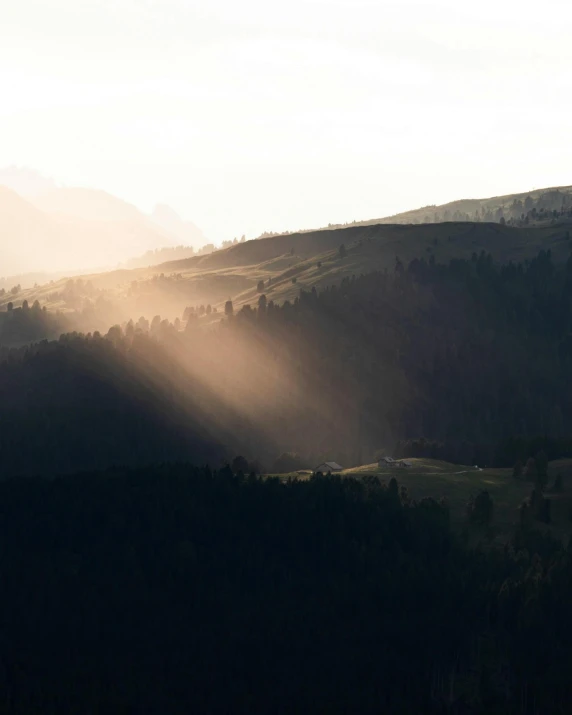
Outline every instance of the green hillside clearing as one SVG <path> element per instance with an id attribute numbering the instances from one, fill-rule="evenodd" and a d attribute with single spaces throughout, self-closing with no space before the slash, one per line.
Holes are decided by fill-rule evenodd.
<path id="1" fill-rule="evenodd" d="M 386 482 L 395 477 L 400 487 L 406 487 L 410 498 L 417 500 L 427 497 L 438 499 L 444 498 L 450 506 L 453 524 L 458 528 L 466 527 L 467 523 L 465 510 L 468 500 L 483 490 L 488 490 L 494 502 L 493 520 L 487 535 L 501 542 L 519 523 L 519 506 L 531 493 L 533 486 L 532 482 L 512 477 L 512 469 L 490 469 L 459 465 L 432 459 L 406 459 L 412 466 L 408 468 L 380 468 L 375 463 L 342 470 L 341 476 L 363 478 L 369 476 L 375 476 Z M 554 535 L 567 542 L 572 533 L 572 523 L 569 517 L 572 506 L 572 490 L 569 486 L 569 481 L 572 477 L 572 459 L 555 460 L 549 464 L 549 486 L 545 496 L 551 500 L 551 511 L 552 521 L 549 528 L 537 521 L 537 529 L 550 529 Z M 564 492 L 560 494 L 550 493 L 550 486 L 558 473 L 564 477 Z M 307 479 L 312 473 L 293 473 L 286 475 L 273 475 L 285 479 L 292 478 Z M 481 529 L 471 528 L 473 536 L 480 536 Z"/>

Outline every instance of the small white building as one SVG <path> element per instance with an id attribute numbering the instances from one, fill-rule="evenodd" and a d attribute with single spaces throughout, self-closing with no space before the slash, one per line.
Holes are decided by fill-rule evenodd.
<path id="1" fill-rule="evenodd" d="M 389 457 L 382 457 L 378 462 L 378 467 L 381 468 L 387 467 L 391 467 L 396 465 L 396 461 L 393 458 Z"/>
<path id="2" fill-rule="evenodd" d="M 314 470 L 315 473 L 320 472 L 324 474 L 329 472 L 333 473 L 342 471 L 343 467 L 335 462 L 331 461 L 325 462 L 317 466 Z"/>

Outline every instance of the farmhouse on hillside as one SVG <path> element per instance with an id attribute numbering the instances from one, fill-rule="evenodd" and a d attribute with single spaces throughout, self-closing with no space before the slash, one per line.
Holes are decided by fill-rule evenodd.
<path id="1" fill-rule="evenodd" d="M 329 472 L 333 473 L 342 471 L 343 467 L 335 462 L 330 461 L 322 463 L 316 467 L 314 471 L 315 473 L 320 472 L 324 474 Z"/>
<path id="2" fill-rule="evenodd" d="M 379 459 L 378 463 L 378 467 L 380 468 L 394 466 L 395 466 L 397 461 L 390 457 L 383 457 Z"/>
<path id="3" fill-rule="evenodd" d="M 390 457 L 382 457 L 378 462 L 378 468 L 408 468 L 412 466 L 411 462 L 407 460 L 396 460 Z"/>

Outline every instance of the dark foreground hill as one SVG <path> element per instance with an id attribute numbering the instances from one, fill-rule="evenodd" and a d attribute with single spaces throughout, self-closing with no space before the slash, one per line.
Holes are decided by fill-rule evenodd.
<path id="1" fill-rule="evenodd" d="M 120 470 L 48 480 L 12 480 L 0 482 L 0 607 L 2 712 L 8 715 L 93 713 L 120 714 L 352 712 L 402 714 L 569 713 L 572 700 L 570 677 L 572 617 L 569 605 L 572 569 L 569 551 L 542 534 L 521 527 L 503 553 L 471 551 L 450 532 L 447 507 L 430 498 L 413 504 L 394 482 L 385 488 L 376 480 L 318 478 L 287 484 L 179 465 L 143 470 Z"/>

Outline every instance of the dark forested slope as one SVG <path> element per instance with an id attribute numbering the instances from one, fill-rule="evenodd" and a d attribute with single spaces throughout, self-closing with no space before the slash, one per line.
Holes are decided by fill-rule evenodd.
<path id="1" fill-rule="evenodd" d="M 0 608 L 2 713 L 134 713 L 378 713 L 403 714 L 568 713 L 572 695 L 569 672 L 572 665 L 569 597 L 572 572 L 569 552 L 547 537 L 520 529 L 503 552 L 471 552 L 450 533 L 448 509 L 431 498 L 415 504 L 392 483 L 386 489 L 377 482 L 320 478 L 288 484 L 178 465 L 153 469 L 87 474 L 53 480 L 11 480 L 0 483 Z"/>
<path id="2" fill-rule="evenodd" d="M 572 260 L 558 269 L 546 251 L 528 263 L 498 266 L 484 253 L 468 261 L 454 261 L 446 266 L 414 260 L 406 270 L 399 261 L 391 274 L 371 274 L 350 280 L 320 294 L 304 292 L 294 304 L 266 307 L 255 316 L 248 310 L 238 316 L 246 326 L 243 330 L 272 336 L 274 344 L 283 347 L 276 359 L 289 365 L 296 377 L 300 410 L 289 424 L 302 425 L 309 439 L 298 436 L 308 451 L 318 436 L 330 450 L 334 444 L 346 444 L 346 459 L 357 464 L 361 450 L 389 444 L 397 437 L 423 435 L 457 445 L 460 462 L 474 459 L 472 448 L 464 443 L 493 445 L 497 440 L 517 434 L 563 436 L 572 430 L 570 391 Z M 496 455 L 488 449 L 480 452 L 480 460 L 490 464 Z"/>
<path id="3" fill-rule="evenodd" d="M 106 336 L 69 334 L 56 341 L 0 352 L 0 710 L 11 715 L 27 713 L 347 712 L 382 713 L 563 715 L 570 711 L 572 556 L 531 518 L 533 504 L 554 502 L 533 491 L 503 549 L 470 550 L 465 536 L 451 533 L 448 507 L 436 497 L 416 503 L 394 480 L 313 477 L 304 481 L 262 479 L 216 464 L 236 453 L 271 460 L 282 450 L 299 451 L 312 467 L 328 457 L 349 466 L 379 448 L 422 435 L 436 442 L 431 449 L 466 462 L 513 464 L 544 444 L 571 451 L 572 257 L 563 263 L 544 250 L 532 260 L 501 265 L 485 253 L 439 265 L 435 260 L 396 261 L 391 270 L 347 279 L 323 291 L 302 291 L 295 301 L 277 305 L 261 293 L 257 305 L 236 310 L 229 300 L 222 321 L 202 326 L 198 313 L 189 311 L 182 326 L 158 319 L 112 327 Z M 169 465 L 84 472 L 114 464 L 136 466 L 168 461 Z M 78 472 L 53 479 L 5 476 Z"/>
<path id="4" fill-rule="evenodd" d="M 246 306 L 235 314 L 230 302 L 223 320 L 203 329 L 197 313 L 190 313 L 183 330 L 156 318 L 147 337 L 145 323 L 113 328 L 106 339 L 75 337 L 1 354 L 0 439 L 5 473 L 96 467 L 123 461 L 137 464 L 169 458 L 222 459 L 225 450 L 207 447 L 214 440 L 230 454 L 241 453 L 270 465 L 280 451 L 300 452 L 308 464 L 332 457 L 345 466 L 362 463 L 380 447 L 393 451 L 397 442 L 422 436 L 444 444 L 438 456 L 465 463 L 508 464 L 519 455 L 504 453 L 501 444 L 517 436 L 563 438 L 572 432 L 570 372 L 572 364 L 572 260 L 557 267 L 547 251 L 522 264 L 497 265 L 486 253 L 445 265 L 415 259 L 406 268 L 399 260 L 392 271 L 353 278 L 320 293 L 312 290 L 279 307 L 262 294 L 256 307 Z"/>
<path id="5" fill-rule="evenodd" d="M 188 379 L 179 371 L 159 345 L 141 337 L 128 347 L 104 338 L 69 335 L 55 342 L 46 342 L 18 350 L 0 352 L 0 477 L 15 474 L 49 474 L 120 464 L 142 464 L 184 458 L 198 462 L 219 461 L 224 454 L 217 435 L 212 435 L 201 420 L 198 406 L 200 399 L 211 399 L 188 386 Z M 184 402 L 172 391 L 164 375 L 167 371 L 180 386 L 187 386 Z"/>

